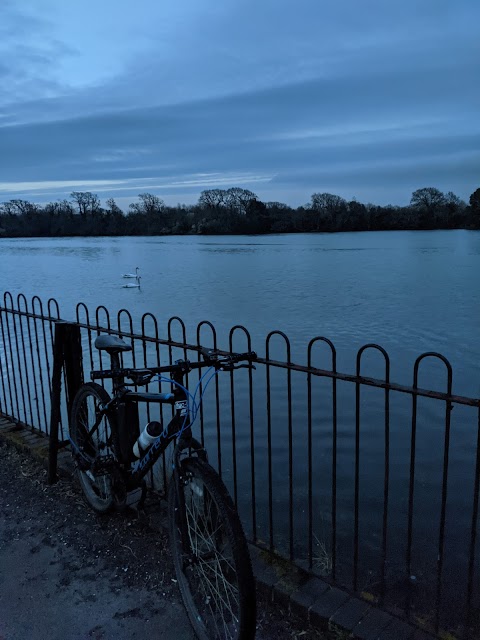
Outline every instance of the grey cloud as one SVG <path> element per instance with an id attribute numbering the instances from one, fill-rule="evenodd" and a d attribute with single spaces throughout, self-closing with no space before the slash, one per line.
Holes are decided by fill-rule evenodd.
<path id="1" fill-rule="evenodd" d="M 124 159 L 130 149 L 154 153 L 160 161 L 185 159 L 185 154 L 198 152 L 227 154 L 238 151 L 237 146 L 255 148 L 255 155 L 265 149 L 288 152 L 303 151 L 336 143 L 343 136 L 335 134 L 329 138 L 329 128 L 347 129 L 360 126 L 374 137 L 377 126 L 381 131 L 386 125 L 385 140 L 390 144 L 388 127 L 409 133 L 409 123 L 419 119 L 424 121 L 426 131 L 430 122 L 440 121 L 444 134 L 454 136 L 465 133 L 464 119 L 473 116 L 480 93 L 478 86 L 455 75 L 445 78 L 442 70 L 427 75 L 399 73 L 395 77 L 385 74 L 373 74 L 369 77 L 319 80 L 225 98 L 195 102 L 176 106 L 133 110 L 49 123 L 22 125 L 0 128 L 0 141 L 6 162 L 5 171 L 13 171 L 29 162 L 77 160 L 91 161 L 93 157 L 121 148 Z M 295 133 L 310 129 L 312 134 L 303 139 L 295 140 Z M 479 128 L 472 122 L 468 128 L 473 135 Z M 415 133 L 420 140 L 429 135 L 421 130 Z M 314 133 L 319 130 L 324 133 L 325 141 Z"/>
<path id="2" fill-rule="evenodd" d="M 454 7 L 434 0 L 425 0 L 421 3 L 406 0 L 402 5 L 375 1 L 364 2 L 359 9 L 349 0 L 321 7 L 317 0 L 303 0 L 299 2 L 225 3 L 221 11 L 216 3 L 208 12 L 209 2 L 205 0 L 203 14 L 184 28 L 161 34 L 157 42 L 152 38 L 150 50 L 136 57 L 122 72 L 97 86 L 64 92 L 53 100 L 26 101 L 18 105 L 9 121 L 50 120 L 62 117 L 132 107 L 189 102 L 197 98 L 225 96 L 321 77 L 361 78 L 374 72 L 395 74 L 403 70 L 417 74 L 420 70 L 441 69 L 446 73 L 455 68 L 461 77 L 465 77 L 464 65 L 478 58 L 474 54 L 479 48 L 472 1 L 459 0 Z"/>
<path id="3" fill-rule="evenodd" d="M 101 86 L 86 88 L 50 99 L 22 100 L 12 109 L 0 109 L 0 169 L 3 182 L 69 180 L 130 180 L 121 188 L 130 189 L 147 184 L 172 197 L 199 194 L 202 179 L 192 178 L 203 172 L 208 186 L 225 176 L 244 176 L 246 186 L 260 176 L 258 192 L 299 205 L 313 190 L 336 189 L 342 196 L 356 189 L 359 198 L 406 201 L 409 189 L 428 184 L 456 191 L 464 197 L 478 185 L 480 130 L 478 119 L 480 92 L 478 83 L 479 57 L 471 54 L 476 50 L 476 23 L 467 17 L 468 2 L 460 1 L 453 10 L 433 0 L 392 6 L 372 0 L 362 4 L 362 12 L 346 0 L 320 13 L 317 2 L 303 1 L 295 11 L 286 3 L 269 1 L 254 5 L 250 2 L 227 6 L 193 32 L 178 35 L 174 60 L 156 59 L 153 50 Z M 36 60 L 34 49 L 27 51 L 26 80 L 34 85 L 31 69 L 48 68 L 50 52 Z M 42 79 L 36 90 L 39 94 L 64 90 Z M 448 20 L 449 32 L 441 31 Z M 114 184 L 108 195 L 116 194 Z"/>
<path id="4" fill-rule="evenodd" d="M 19 4 L 3 0 L 0 10 L 0 81 L 4 90 L 0 93 L 0 114 L 6 121 L 15 119 L 14 113 L 19 103 L 34 98 L 42 98 L 61 93 L 64 88 L 55 76 L 55 69 L 64 56 L 75 55 L 74 48 L 50 35 L 50 23 L 45 18 L 29 14 L 27 8 Z"/>

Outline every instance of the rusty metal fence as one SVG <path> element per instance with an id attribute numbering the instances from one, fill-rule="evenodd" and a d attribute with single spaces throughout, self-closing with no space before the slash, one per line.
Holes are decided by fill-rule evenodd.
<path id="1" fill-rule="evenodd" d="M 447 631 L 461 638 L 474 638 L 480 626 L 479 543 L 477 535 L 480 470 L 480 399 L 454 394 L 452 365 L 439 353 L 424 353 L 414 361 L 412 386 L 397 384 L 390 380 L 390 355 L 379 345 L 367 344 L 357 352 L 353 374 L 338 372 L 336 347 L 325 337 L 312 338 L 306 349 L 303 365 L 292 362 L 290 338 L 278 330 L 269 333 L 262 350 L 244 326 L 234 326 L 220 345 L 215 327 L 207 320 L 197 325 L 193 339 L 188 339 L 185 322 L 174 316 L 162 327 L 150 312 L 135 320 L 125 308 L 113 316 L 102 305 L 91 313 L 85 304 L 79 303 L 73 321 L 81 328 L 84 374 L 109 364 L 93 345 L 96 335 L 106 332 L 130 341 L 134 349 L 124 357 L 125 366 L 162 366 L 180 357 L 198 360 L 200 345 L 231 351 L 256 350 L 259 355 L 257 370 L 218 375 L 204 399 L 197 428 L 211 460 L 229 487 L 251 541 L 280 554 L 299 565 L 443 637 Z M 0 413 L 27 427 L 48 434 L 54 326 L 60 315 L 59 303 L 5 293 L 0 310 Z M 418 383 L 424 367 L 429 375 L 432 362 L 443 368 L 444 390 L 425 389 Z M 168 465 L 160 464 L 151 479 L 159 491 L 166 486 Z M 163 419 L 163 406 L 146 405 L 141 420 Z M 63 390 L 60 439 L 66 441 L 69 429 Z M 377 377 L 364 376 L 366 365 L 382 373 Z"/>

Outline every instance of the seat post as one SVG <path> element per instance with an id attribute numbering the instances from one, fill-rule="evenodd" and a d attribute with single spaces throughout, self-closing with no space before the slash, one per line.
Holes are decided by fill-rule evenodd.
<path id="1" fill-rule="evenodd" d="M 100 335 L 95 340 L 95 347 L 100 350 L 104 350 L 109 354 L 111 363 L 111 369 L 113 373 L 113 382 L 114 388 L 121 387 L 123 386 L 123 378 L 118 375 L 121 368 L 121 364 L 119 355 L 121 352 L 132 351 L 133 347 L 124 342 L 121 338 L 115 336 L 105 335 Z"/>
<path id="2" fill-rule="evenodd" d="M 111 363 L 111 367 L 112 371 L 119 370 L 120 368 L 120 362 L 119 353 L 117 352 L 112 352 L 110 353 Z"/>

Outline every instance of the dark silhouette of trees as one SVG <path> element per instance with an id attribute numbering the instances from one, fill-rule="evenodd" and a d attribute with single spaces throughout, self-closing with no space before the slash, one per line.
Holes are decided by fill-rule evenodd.
<path id="1" fill-rule="evenodd" d="M 107 207 L 104 213 L 105 231 L 105 235 L 119 235 L 122 231 L 125 232 L 125 217 L 122 211 L 113 198 L 109 198 L 106 202 Z"/>
<path id="2" fill-rule="evenodd" d="M 437 189 L 432 187 L 428 187 L 419 189 L 413 192 L 411 198 L 411 205 L 424 208 L 430 211 L 441 205 L 445 202 L 445 197 L 443 193 Z"/>
<path id="3" fill-rule="evenodd" d="M 64 199 L 65 200 L 49 203 L 44 206 L 43 215 L 47 218 L 50 231 L 50 233 L 40 234 L 43 235 L 50 235 L 56 237 L 74 235 L 71 231 L 76 228 L 76 220 L 78 217 L 72 204 L 72 203 Z"/>
<path id="4" fill-rule="evenodd" d="M 196 205 L 167 206 L 159 196 L 148 193 L 139 194 L 138 201 L 130 204 L 126 215 L 111 197 L 103 208 L 97 195 L 90 192 L 72 192 L 70 199 L 47 203 L 43 206 L 21 199 L 12 199 L 0 205 L 0 236 L 5 237 L 131 235 L 282 233 L 418 229 L 480 229 L 480 188 L 476 189 L 469 198 L 469 206 L 452 192 L 444 193 L 433 187 L 422 188 L 413 192 L 409 206 L 380 206 L 369 203 L 361 203 L 354 199 L 348 201 L 338 195 L 322 192 L 313 193 L 309 204 L 295 208 L 280 202 L 263 202 L 251 191 L 235 187 L 226 190 L 218 189 L 203 190 Z"/>
<path id="5" fill-rule="evenodd" d="M 15 199 L 10 201 L 11 206 L 15 213 L 22 215 L 30 215 L 36 213 L 38 209 L 36 205 L 25 200 L 19 199 Z"/>
<path id="6" fill-rule="evenodd" d="M 210 190 L 205 190 L 201 192 L 198 203 L 201 208 L 208 209 L 215 209 L 224 205 L 225 205 L 226 195 L 227 192 L 225 190 L 217 189 L 212 189 Z"/>
<path id="7" fill-rule="evenodd" d="M 139 202 L 130 204 L 127 224 L 127 228 L 131 227 L 134 232 L 133 235 L 143 234 L 152 235 L 160 235 L 168 233 L 168 226 L 164 214 L 166 207 L 165 202 L 159 197 L 149 193 L 142 193 L 138 195 Z"/>
<path id="8" fill-rule="evenodd" d="M 265 203 L 266 209 L 268 213 L 268 222 L 271 233 L 276 233 L 295 232 L 300 230 L 298 223 L 299 215 L 298 211 L 287 205 L 280 202 L 274 201 Z"/>
<path id="9" fill-rule="evenodd" d="M 462 219 L 465 215 L 467 204 L 457 196 L 457 195 L 450 191 L 445 194 L 445 220 L 448 228 L 455 228 L 462 225 L 461 224 Z"/>
<path id="10" fill-rule="evenodd" d="M 235 187 L 227 190 L 215 189 L 202 191 L 198 203 L 200 207 L 206 210 L 211 210 L 228 209 L 231 213 L 235 213 L 239 215 L 246 215 L 251 202 L 259 200 L 256 194 L 248 190 Z"/>
<path id="11" fill-rule="evenodd" d="M 246 215 L 250 204 L 258 199 L 254 193 L 245 189 L 235 187 L 229 189 L 225 192 L 226 202 L 226 206 L 233 212 L 239 215 Z"/>
<path id="12" fill-rule="evenodd" d="M 327 230 L 336 230 L 342 228 L 343 220 L 348 210 L 346 201 L 339 196 L 328 193 L 313 193 L 311 199 L 310 210 L 314 213 L 315 221 L 313 224 L 313 229 L 318 231 Z"/>
<path id="13" fill-rule="evenodd" d="M 118 206 L 113 198 L 109 198 L 106 202 L 107 208 L 107 212 L 108 212 L 112 215 L 123 215 L 123 214 L 122 210 Z"/>
<path id="14" fill-rule="evenodd" d="M 100 201 L 97 195 L 90 192 L 72 192 L 70 195 L 72 201 L 77 205 L 80 215 L 85 216 L 89 213 L 93 214 L 94 213 L 100 211 Z"/>
<path id="15" fill-rule="evenodd" d="M 470 195 L 469 202 L 471 208 L 473 212 L 477 213 L 480 212 L 480 188 L 478 188 Z"/>
<path id="16" fill-rule="evenodd" d="M 234 233 L 249 233 L 245 229 L 260 227 L 261 223 L 253 220 L 256 211 L 260 217 L 260 205 L 255 209 L 255 203 L 259 202 L 257 196 L 251 191 L 235 187 L 227 190 L 215 189 L 202 191 L 199 198 L 197 212 L 194 218 L 193 227 L 195 232 L 203 234 Z M 248 221 L 244 220 L 250 212 Z"/>
<path id="17" fill-rule="evenodd" d="M 231 213 L 228 209 L 227 204 L 227 191 L 220 189 L 202 190 L 198 202 L 198 207 L 193 217 L 192 226 L 193 231 L 200 234 L 220 233 L 223 227 L 225 233 L 233 233 L 232 223 L 233 224 Z"/>
<path id="18" fill-rule="evenodd" d="M 165 204 L 163 200 L 157 196 L 149 193 L 143 193 L 138 195 L 140 202 L 130 204 L 129 209 L 134 213 L 149 215 L 155 215 L 161 213 L 165 208 Z"/>
<path id="19" fill-rule="evenodd" d="M 355 231 L 364 230 L 368 228 L 369 221 L 367 213 L 367 208 L 364 204 L 357 202 L 355 199 L 347 203 L 347 207 L 348 215 L 347 213 L 348 230 Z"/>
<path id="20" fill-rule="evenodd" d="M 437 189 L 432 187 L 428 187 L 419 189 L 413 192 L 411 198 L 411 205 L 416 208 L 419 212 L 420 227 L 426 229 L 435 228 L 436 225 L 435 214 L 440 211 L 445 203 L 445 197 L 443 193 Z"/>
<path id="21" fill-rule="evenodd" d="M 471 228 L 476 229 L 480 229 L 480 188 L 478 188 L 470 195 L 469 202 L 469 223 Z"/>
<path id="22" fill-rule="evenodd" d="M 64 199 L 65 200 L 49 203 L 44 207 L 44 211 L 52 215 L 73 217 L 74 213 L 75 213 L 74 208 L 69 201 Z"/>
<path id="23" fill-rule="evenodd" d="M 269 233 L 271 226 L 271 222 L 270 213 L 266 205 L 258 199 L 251 199 L 246 206 L 246 218 L 248 233 Z"/>

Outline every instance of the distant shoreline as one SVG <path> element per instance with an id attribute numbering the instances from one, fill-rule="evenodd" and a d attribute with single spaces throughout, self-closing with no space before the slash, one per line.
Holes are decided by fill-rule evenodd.
<path id="1" fill-rule="evenodd" d="M 308 232 L 304 231 L 284 232 L 248 233 L 224 233 L 196 234 L 191 233 L 175 234 L 137 234 L 109 235 L 101 234 L 79 235 L 44 235 L 30 236 L 24 235 L 10 236 L 0 235 L 0 240 L 25 239 L 62 239 L 85 238 L 103 238 L 107 239 L 122 238 L 128 238 L 183 237 L 212 238 L 225 236 L 230 237 L 237 237 L 244 236 L 253 237 L 276 236 L 315 235 L 329 235 L 349 233 L 361 234 L 364 233 L 389 232 L 394 233 L 411 232 L 428 233 L 434 231 L 460 231 L 479 232 L 480 228 L 477 229 L 464 227 L 458 227 L 456 228 L 409 229 L 369 229 L 360 230 L 316 231 Z"/>
<path id="2" fill-rule="evenodd" d="M 354 199 L 349 201 L 337 195 L 328 193 L 313 193 L 309 204 L 294 208 L 280 202 L 263 202 L 251 191 L 235 187 L 226 190 L 214 189 L 203 191 L 196 205 L 170 207 L 158 196 L 148 193 L 139 194 L 138 201 L 130 204 L 126 213 L 120 209 L 113 198 L 107 199 L 105 209 L 96 194 L 89 192 L 72 192 L 69 200 L 48 203 L 42 206 L 25 200 L 13 199 L 0 204 L 0 237 L 91 237 L 182 236 L 251 235 L 352 232 L 369 231 L 480 229 L 480 188 L 471 194 L 468 204 L 451 192 L 445 194 L 433 187 L 420 188 L 412 193 L 409 206 L 383 206 L 361 203 Z"/>

